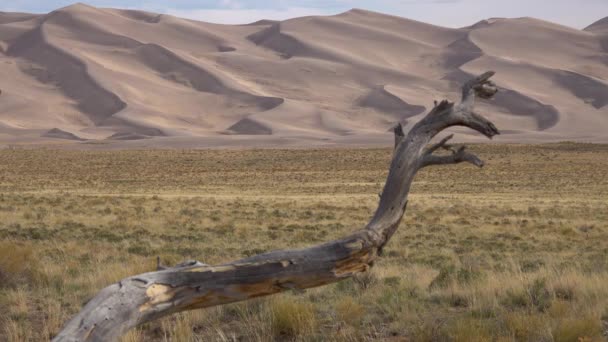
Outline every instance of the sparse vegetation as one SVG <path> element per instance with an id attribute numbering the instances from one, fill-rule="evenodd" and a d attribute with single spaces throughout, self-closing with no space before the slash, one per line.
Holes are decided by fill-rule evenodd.
<path id="1" fill-rule="evenodd" d="M 340 340 L 487 341 L 601 341 L 606 337 L 608 326 L 608 145 L 562 144 L 543 145 L 478 145 L 471 148 L 488 162 L 481 171 L 465 165 L 424 169 L 415 180 L 404 222 L 370 274 L 303 293 L 290 293 L 243 303 L 183 313 L 141 327 L 125 336 L 123 341 Z M 125 276 L 155 269 L 157 254 L 165 265 L 193 258 L 208 263 L 218 263 L 274 249 L 304 246 L 336 238 L 363 226 L 376 206 L 391 149 L 309 150 L 121 151 L 54 151 L 21 149 L 0 151 L 0 306 L 0 335 L 9 341 L 45 340 L 57 333 L 63 323 L 102 287 Z"/>

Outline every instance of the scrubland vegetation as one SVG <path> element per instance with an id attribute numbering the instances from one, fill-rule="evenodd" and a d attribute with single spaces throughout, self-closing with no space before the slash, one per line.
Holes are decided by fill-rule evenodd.
<path id="1" fill-rule="evenodd" d="M 608 145 L 564 144 L 544 145 L 480 145 L 471 147 L 488 164 L 483 170 L 466 165 L 427 168 L 417 176 L 403 223 L 372 271 L 357 278 L 300 293 L 288 293 L 242 303 L 182 313 L 141 327 L 125 336 L 123 341 L 372 341 L 604 341 L 608 332 Z M 342 236 L 365 225 L 376 207 L 392 151 L 388 149 L 325 149 L 319 150 L 95 151 L 0 150 L 0 308 L 0 341 L 39 341 L 49 339 L 99 289 L 126 276 L 155 269 L 157 255 L 165 265 L 193 259 L 208 263 L 219 263 L 271 250 L 311 245 Z"/>

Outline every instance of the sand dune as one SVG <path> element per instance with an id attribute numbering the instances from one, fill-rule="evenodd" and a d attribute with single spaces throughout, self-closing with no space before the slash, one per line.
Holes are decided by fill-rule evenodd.
<path id="1" fill-rule="evenodd" d="M 256 135 L 268 135 L 272 134 L 272 129 L 269 127 L 255 120 L 248 118 L 244 118 L 228 128 L 226 134 Z"/>
<path id="2" fill-rule="evenodd" d="M 61 139 L 73 140 L 80 141 L 85 140 L 81 138 L 72 133 L 68 132 L 62 130 L 57 128 L 53 128 L 47 132 L 42 135 L 43 137 Z"/>
<path id="3" fill-rule="evenodd" d="M 9 45 L 6 55 L 20 60 L 20 68 L 22 72 L 34 78 L 42 84 L 52 84 L 68 98 L 76 102 L 77 109 L 88 117 L 93 124 L 97 124 L 124 108 L 126 104 L 117 96 L 101 86 L 88 73 L 86 64 L 63 49 L 53 44 L 47 37 L 42 25 L 20 36 Z"/>
<path id="4" fill-rule="evenodd" d="M 38 17 L 36 14 L 20 13 L 0 12 L 0 24 L 5 24 L 19 22 L 26 21 L 34 19 Z"/>
<path id="5" fill-rule="evenodd" d="M 395 121 L 399 121 L 399 119 L 407 118 L 424 112 L 426 108 L 423 106 L 409 104 L 391 92 L 384 86 L 378 86 L 377 88 L 373 89 L 366 95 L 360 98 L 357 103 L 359 106 L 373 108 L 383 112 L 389 113 L 395 115 Z"/>
<path id="6" fill-rule="evenodd" d="M 585 28 L 584 31 L 587 31 L 598 34 L 608 33 L 608 17 L 599 20 Z"/>
<path id="7" fill-rule="evenodd" d="M 480 101 L 480 109 L 504 130 L 498 141 L 529 142 L 569 140 L 608 142 L 608 17 L 579 30 L 531 18 L 491 18 L 460 29 L 444 28 L 403 18 L 357 9 L 333 16 L 313 16 L 280 21 L 262 20 L 246 25 L 224 25 L 205 23 L 144 11 L 98 8 L 79 3 L 43 15 L 0 12 L 0 144 L 47 144 L 80 148 L 258 146 L 389 145 L 392 138 L 388 131 L 397 121 L 410 125 L 432 106 L 434 100 L 445 98 L 457 100 L 460 83 L 472 75 L 490 69 L 497 71 L 496 81 L 502 90 L 493 101 Z M 484 141 L 477 134 L 457 129 L 461 140 Z"/>
<path id="8" fill-rule="evenodd" d="M 584 29 L 585 31 L 590 32 L 598 36 L 603 47 L 604 51 L 608 52 L 608 16 L 592 24 Z M 608 58 L 604 57 L 604 63 L 608 63 Z"/>

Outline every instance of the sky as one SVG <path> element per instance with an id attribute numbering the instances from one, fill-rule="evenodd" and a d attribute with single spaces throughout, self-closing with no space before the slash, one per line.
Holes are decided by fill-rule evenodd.
<path id="1" fill-rule="evenodd" d="M 242 24 L 264 19 L 280 20 L 307 15 L 330 15 L 340 13 L 353 8 L 359 8 L 406 17 L 411 19 L 448 27 L 461 27 L 470 25 L 483 19 L 495 17 L 534 17 L 577 28 L 584 28 L 597 20 L 608 16 L 608 0 L 324 0 L 148 0 L 90 0 L 83 2 L 98 7 L 105 7 L 138 9 L 174 15 L 187 18 L 210 22 L 230 24 Z M 69 0 L 0 0 L 0 11 L 14 11 L 44 13 L 75 3 Z"/>

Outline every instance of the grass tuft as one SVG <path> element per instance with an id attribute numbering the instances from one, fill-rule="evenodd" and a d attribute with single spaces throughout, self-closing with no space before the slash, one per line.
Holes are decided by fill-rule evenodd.
<path id="1" fill-rule="evenodd" d="M 313 305 L 298 298 L 289 296 L 278 296 L 270 301 L 270 305 L 272 333 L 276 338 L 287 337 L 296 337 L 306 335 L 310 335 L 314 333 L 317 326 L 317 320 Z"/>

